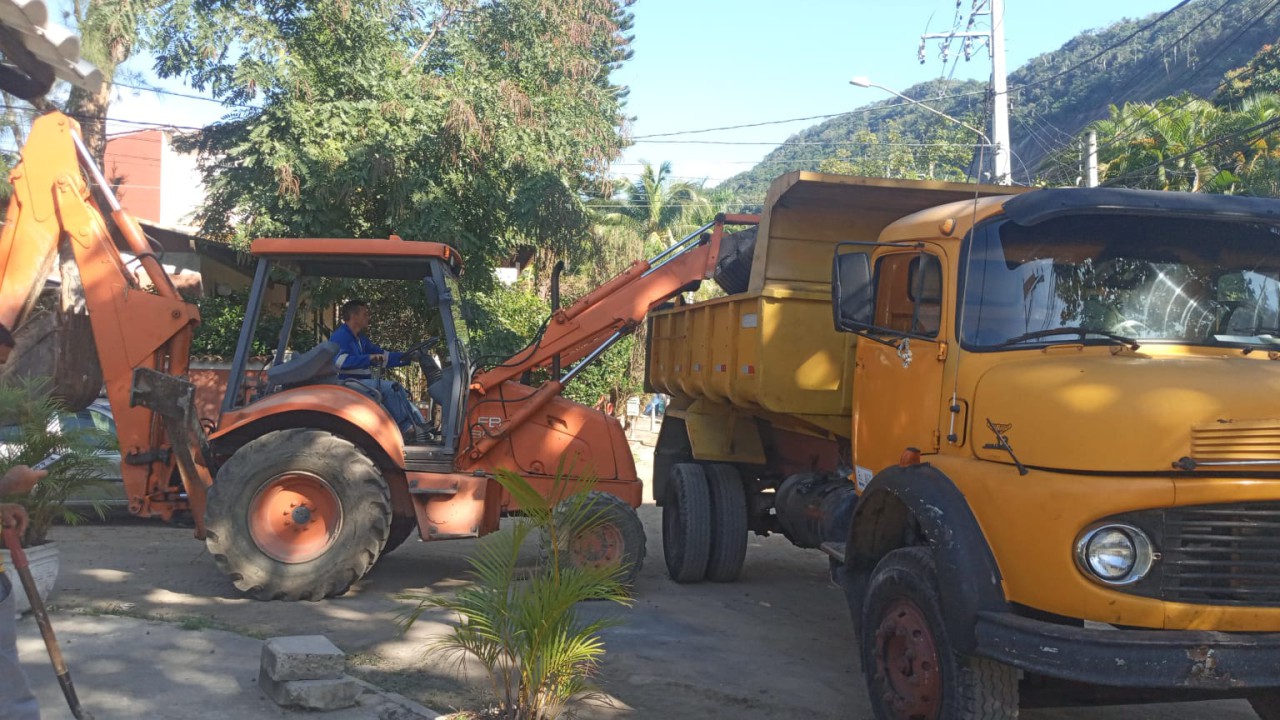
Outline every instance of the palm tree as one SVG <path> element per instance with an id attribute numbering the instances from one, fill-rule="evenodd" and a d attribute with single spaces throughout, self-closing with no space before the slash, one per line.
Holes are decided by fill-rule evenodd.
<path id="1" fill-rule="evenodd" d="M 606 204 L 618 205 L 613 212 L 603 214 L 604 225 L 618 227 L 640 238 L 644 254 L 656 253 L 679 237 L 697 228 L 692 218 L 708 205 L 703 184 L 677 180 L 671 176 L 671 162 L 665 161 L 656 166 L 642 159 L 643 170 L 635 181 L 620 184 L 618 192 Z"/>

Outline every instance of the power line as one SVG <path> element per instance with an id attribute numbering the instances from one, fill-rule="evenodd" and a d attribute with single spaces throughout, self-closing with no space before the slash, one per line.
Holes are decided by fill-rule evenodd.
<path id="1" fill-rule="evenodd" d="M 784 124 L 796 122 L 833 118 L 860 113 L 867 114 L 915 104 L 903 101 L 904 102 L 888 102 L 844 112 L 734 125 L 689 130 L 675 131 L 634 136 L 632 140 L 637 141 L 655 138 L 688 135 Z M 985 90 L 941 95 L 919 99 L 916 103 L 924 103 L 949 99 L 982 95 L 987 94 Z"/>
<path id="2" fill-rule="evenodd" d="M 218 104 L 222 106 L 246 109 L 261 109 L 255 106 L 235 103 L 224 101 L 209 97 L 179 92 L 152 87 L 141 86 L 118 82 L 111 82 L 113 86 L 148 92 L 203 101 Z"/>
<path id="3" fill-rule="evenodd" d="M 1009 89 L 1011 92 L 1046 83 L 1069 73 L 1096 60 L 1107 53 L 1127 43 L 1138 35 L 1154 26 L 1178 10 L 1191 3 L 1194 0 L 1182 0 L 1177 5 L 1137 29 L 1124 38 L 1107 47 L 1090 57 L 1066 69 L 1045 78 L 1023 84 Z"/>
<path id="4" fill-rule="evenodd" d="M 1098 145 L 1099 152 L 1120 144 L 1134 137 L 1144 124 L 1154 123 L 1186 108 L 1192 103 L 1203 98 L 1189 94 L 1183 101 L 1162 111 L 1148 122 L 1147 118 L 1159 108 L 1159 101 L 1150 103 L 1140 116 L 1134 119 Z M 1274 0 L 1271 4 L 1261 10 L 1234 33 L 1218 44 L 1183 80 L 1190 80 L 1205 70 L 1226 49 L 1235 45 L 1236 41 L 1280 6 L 1280 0 Z M 1225 0 L 1222 4 L 1212 11 L 1202 20 L 1172 43 L 1180 43 L 1201 27 L 1235 0 Z M 1215 94 L 1229 83 L 1225 78 L 1214 89 L 1211 94 Z"/>
<path id="5" fill-rule="evenodd" d="M 647 140 L 642 142 L 656 144 L 681 144 L 714 145 L 786 146 L 877 146 L 904 147 L 973 147 L 982 143 L 890 143 L 847 141 L 833 141 L 829 142 L 817 141 L 778 142 L 764 141 L 724 141 L 702 140 Z"/>

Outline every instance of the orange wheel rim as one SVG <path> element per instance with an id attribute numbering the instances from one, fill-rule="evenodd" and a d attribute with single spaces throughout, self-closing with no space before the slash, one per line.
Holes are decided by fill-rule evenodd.
<path id="1" fill-rule="evenodd" d="M 276 560 L 292 564 L 305 563 L 323 555 L 334 543 L 341 527 L 342 515 L 341 504 L 333 488 L 322 478 L 306 472 L 289 472 L 276 476 L 263 485 L 252 499 L 249 510 L 249 527 L 252 540 L 263 553 Z"/>
<path id="2" fill-rule="evenodd" d="M 624 558 L 624 542 L 622 534 L 618 527 L 612 524 L 602 524 L 578 534 L 573 540 L 570 549 L 570 557 L 573 564 L 579 567 L 603 567 L 620 565 Z"/>
<path id="3" fill-rule="evenodd" d="M 904 720 L 931 720 L 941 717 L 943 690 L 937 644 L 925 615 L 916 604 L 906 599 L 897 599 L 885 610 L 874 635 L 876 647 L 874 676 L 882 692 L 882 699 L 892 718 Z"/>

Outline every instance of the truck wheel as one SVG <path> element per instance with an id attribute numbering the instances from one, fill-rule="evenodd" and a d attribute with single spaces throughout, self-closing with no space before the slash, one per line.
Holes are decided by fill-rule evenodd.
<path id="1" fill-rule="evenodd" d="M 878 563 L 870 580 L 862 615 L 861 654 L 863 671 L 876 717 L 882 720 L 1010 720 L 1018 716 L 1018 670 L 987 659 L 961 656 L 953 651 L 944 628 L 932 550 L 920 546 L 893 550 Z"/>
<path id="2" fill-rule="evenodd" d="M 562 561 L 578 567 L 602 567 L 622 564 L 625 568 L 619 579 L 624 584 L 632 584 L 642 568 L 646 552 L 646 537 L 643 526 L 634 508 L 617 496 L 605 492 L 593 491 L 587 494 L 588 509 L 584 510 L 593 523 L 584 531 L 575 533 L 568 543 L 567 553 L 561 556 Z M 544 556 L 548 545 L 548 538 L 543 536 Z"/>
<path id="3" fill-rule="evenodd" d="M 370 569 L 387 540 L 391 515 L 388 485 L 369 457 L 351 442 L 323 430 L 292 429 L 268 433 L 244 445 L 222 466 L 210 490 L 205 516 L 207 546 L 219 568 L 230 577 L 237 588 L 258 599 L 315 600 L 341 595 Z"/>
<path id="4" fill-rule="evenodd" d="M 388 538 L 379 556 L 384 556 L 392 552 L 406 541 L 412 533 L 418 527 L 416 517 L 408 516 L 392 515 Z"/>
<path id="5" fill-rule="evenodd" d="M 711 532 L 710 523 L 711 519 L 710 496 L 707 479 L 701 466 L 690 463 L 676 463 L 672 469 L 666 503 L 663 507 L 663 538 L 664 554 L 669 576 L 677 583 L 699 582 L 705 576 L 709 557 Z"/>
<path id="6" fill-rule="evenodd" d="M 1260 720 L 1280 720 L 1280 691 L 1270 690 L 1250 695 L 1248 699 L 1252 708 Z"/>
<path id="7" fill-rule="evenodd" d="M 744 562 L 748 539 L 748 515 L 745 489 L 738 470 L 729 464 L 708 464 L 705 468 L 709 489 L 711 520 L 711 534 L 706 579 L 715 582 L 733 582 L 739 578 Z"/>

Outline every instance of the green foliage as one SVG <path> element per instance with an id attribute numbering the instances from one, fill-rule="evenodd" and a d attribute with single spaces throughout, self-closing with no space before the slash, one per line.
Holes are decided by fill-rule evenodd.
<path id="1" fill-rule="evenodd" d="M 590 681 L 606 652 L 600 632 L 621 622 L 611 617 L 587 622 L 579 617 L 576 604 L 592 599 L 631 604 L 622 581 L 623 567 L 578 567 L 567 561 L 568 538 L 591 529 L 602 521 L 601 513 L 589 502 L 590 479 L 569 494 L 563 465 L 554 491 L 544 497 L 523 478 L 509 471 L 499 471 L 497 479 L 524 512 L 517 524 L 481 539 L 470 561 L 473 584 L 452 596 L 410 593 L 398 597 L 419 603 L 401 618 L 406 631 L 429 609 L 442 609 L 456 614 L 459 621 L 452 634 L 437 639 L 430 651 L 477 659 L 487 670 L 498 705 L 498 717 L 514 720 L 549 720 L 560 716 L 570 703 L 593 690 Z M 533 568 L 526 570 L 519 565 L 520 548 L 533 536 L 541 534 L 545 552 Z"/>
<path id="2" fill-rule="evenodd" d="M 836 149 L 833 156 L 820 164 L 821 172 L 871 177 L 945 180 L 962 182 L 966 180 L 974 149 L 982 140 L 972 131 L 938 116 L 920 119 L 928 124 L 922 127 L 927 134 L 922 143 L 914 143 L 902 132 L 900 123 L 894 119 L 884 122 L 879 133 L 864 129 L 855 135 L 853 149 L 842 147 Z M 961 120 L 972 125 L 980 120 L 971 115 Z"/>
<path id="3" fill-rule="evenodd" d="M 195 140 L 210 195 L 199 217 L 205 234 L 241 242 L 256 236 L 377 237 L 395 233 L 411 239 L 447 242 L 463 252 L 470 274 L 481 275 L 525 245 L 560 252 L 586 239 L 590 226 L 581 198 L 592 179 L 621 150 L 624 90 L 610 83 L 610 72 L 629 55 L 627 0 L 592 0 L 567 4 L 550 0 L 438 0 L 430 2 L 317 0 L 289 3 L 182 0 L 170 3 L 165 25 L 155 30 L 157 72 L 164 77 L 183 76 L 195 87 L 234 104 L 257 101 L 207 129 Z"/>
<path id="4" fill-rule="evenodd" d="M 0 468 L 34 464 L 55 452 L 64 456 L 48 469 L 48 475 L 27 495 L 0 499 L 6 502 L 15 502 L 25 507 L 29 517 L 29 525 L 21 541 L 25 548 L 45 543 L 50 529 L 54 523 L 76 524 L 85 518 L 80 512 L 64 505 L 68 499 L 103 491 L 107 485 L 101 478 L 110 469 L 107 462 L 94 452 L 111 448 L 116 440 L 105 433 L 88 429 L 65 433 L 50 431 L 57 415 L 67 411 L 51 396 L 49 380 L 44 379 L 0 380 L 0 425 L 18 425 L 21 431 L 20 437 L 8 440 L 0 448 Z M 101 519 L 105 514 L 106 506 L 103 500 L 91 502 L 91 508 Z"/>
<path id="5" fill-rule="evenodd" d="M 1274 196 L 1280 183 L 1280 133 L 1273 127 L 1260 133 L 1250 130 L 1280 118 L 1280 98 L 1270 93 L 1242 99 L 1236 109 L 1216 107 L 1201 98 L 1185 95 L 1168 98 L 1154 104 L 1131 103 L 1111 108 L 1111 116 L 1090 126 L 1098 133 L 1100 178 L 1120 186 L 1165 190 Z"/>
<path id="6" fill-rule="evenodd" d="M 798 133 L 766 156 L 757 166 L 722 183 L 739 201 L 759 205 L 763 200 L 769 183 L 779 175 L 796 170 L 835 172 L 880 177 L 928 177 L 931 170 L 937 179 L 964 179 L 975 145 L 982 141 L 970 131 L 898 98 L 891 97 L 868 105 L 864 108 L 831 119 Z M 918 84 L 904 91 L 906 95 L 951 116 L 981 128 L 985 114 L 982 92 L 986 84 L 975 81 L 958 82 L 939 79 Z M 954 146 L 932 145 L 951 142 Z"/>
<path id="7" fill-rule="evenodd" d="M 526 273 L 511 287 L 496 283 L 484 290 L 468 294 L 465 312 L 471 334 L 471 355 L 484 366 L 491 366 L 509 359 L 519 359 L 524 351 L 534 340 L 550 313 L 550 305 L 534 291 L 530 275 Z M 631 357 L 636 343 L 634 338 L 628 336 L 611 348 L 567 385 L 563 393 L 566 398 L 590 406 L 595 405 L 602 395 L 613 401 L 639 391 L 639 376 L 631 371 Z M 565 305 L 572 302 L 573 294 L 565 293 Z M 547 377 L 541 374 L 533 380 L 540 382 Z"/>
<path id="8" fill-rule="evenodd" d="M 1280 91 L 1280 46 L 1274 43 L 1268 43 L 1262 47 L 1254 57 L 1241 67 L 1227 71 L 1221 86 L 1212 98 L 1213 104 L 1223 108 L 1238 108 L 1247 97 Z"/>
<path id="9" fill-rule="evenodd" d="M 194 300 L 200 312 L 201 323 L 195 330 L 192 343 L 192 354 L 198 356 L 211 356 L 229 359 L 234 355 L 238 342 L 248 297 L 247 292 L 237 291 L 225 296 L 216 295 L 200 298 Z M 254 335 L 252 356 L 267 356 L 275 351 L 283 321 L 282 314 L 265 312 L 260 318 Z"/>

